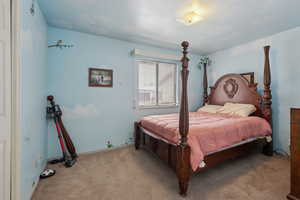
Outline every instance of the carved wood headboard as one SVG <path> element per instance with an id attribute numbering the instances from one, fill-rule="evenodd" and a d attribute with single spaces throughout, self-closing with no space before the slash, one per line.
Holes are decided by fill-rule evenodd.
<path id="1" fill-rule="evenodd" d="M 215 104 L 222 105 L 227 102 L 243 103 L 247 103 L 252 104 L 256 106 L 257 110 L 254 115 L 262 117 L 266 119 L 272 127 L 272 111 L 271 104 L 272 106 L 271 82 L 271 75 L 269 55 L 270 50 L 270 46 L 264 46 L 264 68 L 263 72 L 264 76 L 263 81 L 264 88 L 263 95 L 257 94 L 257 83 L 254 82 L 254 73 L 252 72 L 240 74 L 228 74 L 221 77 L 212 88 L 211 94 L 208 97 L 208 92 L 207 90 L 208 86 L 207 82 L 207 65 L 208 64 L 204 63 L 203 84 L 203 104 Z"/>
<path id="2" fill-rule="evenodd" d="M 211 92 L 208 98 L 208 102 L 209 104 L 218 105 L 223 105 L 228 102 L 233 103 L 237 103 L 252 104 L 256 106 L 257 110 L 258 111 L 254 114 L 260 116 L 261 116 L 262 112 L 262 106 L 261 108 L 262 99 L 261 95 L 256 91 L 256 85 L 255 83 L 251 83 L 241 75 L 239 74 L 226 74 L 217 80 L 214 86 L 210 87 L 211 88 Z"/>

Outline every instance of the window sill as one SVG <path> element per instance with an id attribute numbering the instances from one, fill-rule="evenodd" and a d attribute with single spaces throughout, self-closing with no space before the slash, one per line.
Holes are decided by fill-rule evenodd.
<path id="1" fill-rule="evenodd" d="M 139 110 L 150 109 L 165 109 L 174 108 L 178 108 L 179 106 L 179 104 L 176 104 L 172 105 L 166 105 L 152 106 L 137 106 L 138 111 Z"/>

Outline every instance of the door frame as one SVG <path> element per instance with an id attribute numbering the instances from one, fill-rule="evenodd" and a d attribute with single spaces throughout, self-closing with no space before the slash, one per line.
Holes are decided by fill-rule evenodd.
<path id="1" fill-rule="evenodd" d="M 21 1 L 17 0 L 10 0 L 11 4 L 11 72 L 11 76 L 12 84 L 11 82 L 12 93 L 11 122 L 11 169 L 11 200 L 21 200 L 21 133 L 21 98 L 21 51 Z"/>

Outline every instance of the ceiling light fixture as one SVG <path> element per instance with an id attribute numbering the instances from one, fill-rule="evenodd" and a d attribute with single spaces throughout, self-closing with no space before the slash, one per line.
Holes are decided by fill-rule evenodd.
<path id="1" fill-rule="evenodd" d="M 197 12 L 196 11 L 192 11 L 187 13 L 183 16 L 182 22 L 186 25 L 191 25 L 196 23 L 202 20 L 203 19 L 201 15 Z"/>
<path id="2" fill-rule="evenodd" d="M 196 23 L 204 19 L 203 18 L 204 11 L 201 5 L 200 4 L 199 0 L 192 0 L 192 3 L 185 6 L 181 9 L 180 16 L 181 17 L 177 18 L 177 21 L 182 23 L 186 25 L 191 25 Z"/>

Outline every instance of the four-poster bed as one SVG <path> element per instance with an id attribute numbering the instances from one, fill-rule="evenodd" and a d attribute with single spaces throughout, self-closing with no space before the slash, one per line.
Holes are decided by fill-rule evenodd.
<path id="1" fill-rule="evenodd" d="M 194 133 L 198 131 L 195 124 L 195 118 L 206 118 L 198 123 L 204 122 L 213 118 L 208 115 L 194 113 L 190 114 L 188 108 L 188 100 L 187 87 L 189 70 L 188 65 L 189 60 L 187 56 L 189 43 L 185 41 L 182 44 L 183 50 L 181 78 L 182 82 L 181 101 L 180 107 L 179 120 L 175 116 L 166 116 L 163 126 L 158 117 L 149 118 L 149 121 L 135 122 L 135 145 L 136 149 L 142 147 L 157 155 L 161 159 L 167 163 L 175 172 L 178 178 L 180 195 L 185 196 L 187 192 L 189 180 L 192 174 L 200 171 L 226 160 L 237 157 L 250 151 L 259 146 L 263 145 L 263 153 L 271 156 L 273 153 L 272 141 L 267 141 L 266 137 L 256 137 L 224 148 L 220 148 L 204 155 L 202 161 L 202 166 L 197 164 L 195 168 L 195 148 L 192 144 L 192 138 L 196 141 Z M 206 65 L 204 66 L 203 85 L 203 104 L 222 105 L 229 102 L 234 103 L 253 104 L 256 108 L 256 112 L 251 116 L 257 116 L 250 119 L 257 121 L 250 123 L 258 123 L 257 127 L 264 127 L 263 121 L 270 126 L 272 122 L 271 97 L 271 90 L 270 88 L 271 80 L 269 58 L 269 45 L 264 48 L 265 57 L 264 74 L 264 93 L 262 97 L 257 91 L 257 84 L 251 83 L 240 74 L 227 74 L 218 79 L 214 86 L 212 87 L 209 96 L 207 90 L 207 78 Z M 234 123 L 240 120 L 241 126 L 239 130 L 247 130 L 248 122 L 244 121 L 249 117 L 244 118 L 234 119 L 221 116 L 215 120 L 224 121 L 224 127 L 234 132 L 239 128 L 231 129 L 233 128 L 225 123 Z M 164 127 L 171 126 L 166 121 L 174 122 L 177 119 L 177 127 L 168 128 L 177 131 L 177 135 L 167 135 L 169 130 Z M 203 140 L 198 141 L 203 147 Z M 232 134 L 242 134 L 242 132 Z M 270 130 L 269 135 L 272 134 Z M 261 129 L 255 131 L 261 131 Z M 260 136 L 266 136 L 266 134 Z M 158 124 L 155 128 L 156 123 Z"/>

